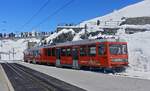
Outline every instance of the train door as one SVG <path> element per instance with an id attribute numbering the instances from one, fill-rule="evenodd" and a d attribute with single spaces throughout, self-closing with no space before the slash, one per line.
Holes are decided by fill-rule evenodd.
<path id="1" fill-rule="evenodd" d="M 91 44 L 90 46 L 89 44 L 87 50 L 88 48 L 87 52 L 88 50 L 88 59 L 89 57 L 88 65 L 91 67 L 95 67 L 99 65 L 99 62 L 96 57 L 96 45 L 95 44 Z"/>
<path id="2" fill-rule="evenodd" d="M 105 43 L 100 43 L 100 45 L 99 43 L 97 47 L 98 49 L 98 60 L 100 60 L 100 63 L 102 67 L 106 67 L 108 64 L 108 59 L 107 61 L 108 57 L 107 53 L 108 55 L 107 50 L 107 44 Z"/>
<path id="3" fill-rule="evenodd" d="M 61 54 L 61 50 L 62 49 L 58 48 L 56 50 L 56 65 L 57 67 L 61 66 L 60 59 Z"/>
<path id="4" fill-rule="evenodd" d="M 81 68 L 79 66 L 79 61 L 78 63 L 79 59 L 79 55 L 78 57 L 79 51 L 78 53 L 78 48 L 73 48 L 72 51 L 73 64 L 73 68 L 77 69 Z"/>

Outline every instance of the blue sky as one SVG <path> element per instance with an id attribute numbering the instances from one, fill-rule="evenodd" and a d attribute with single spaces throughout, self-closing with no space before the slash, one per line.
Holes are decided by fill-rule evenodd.
<path id="1" fill-rule="evenodd" d="M 74 0 L 70 5 L 66 7 L 62 10 L 53 16 L 52 16 L 46 20 L 46 21 L 39 25 L 38 24 L 43 20 L 65 4 L 66 3 L 70 1 L 71 0 L 50 0 L 48 4 L 41 10 L 37 16 L 32 19 L 32 21 L 27 24 L 23 27 L 22 26 L 32 17 L 47 0 L 0 0 L 0 32 L 15 32 L 28 31 L 32 31 L 32 29 L 34 29 L 38 31 L 54 31 L 56 27 L 58 24 L 67 23 L 75 23 L 75 24 L 79 23 L 84 20 L 86 20 L 107 14 L 115 10 L 117 10 L 126 6 L 137 2 L 141 1 L 143 0 Z"/>

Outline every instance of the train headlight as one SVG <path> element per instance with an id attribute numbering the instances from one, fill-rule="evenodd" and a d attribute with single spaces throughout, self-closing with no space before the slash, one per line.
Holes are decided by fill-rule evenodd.
<path id="1" fill-rule="evenodd" d="M 120 59 L 112 59 L 112 62 L 128 62 L 128 59 L 124 59 L 118 58 Z"/>

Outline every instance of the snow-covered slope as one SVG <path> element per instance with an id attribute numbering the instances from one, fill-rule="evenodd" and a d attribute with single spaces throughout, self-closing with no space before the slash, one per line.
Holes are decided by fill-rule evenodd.
<path id="1" fill-rule="evenodd" d="M 98 20 L 103 21 L 121 21 L 121 18 L 126 17 L 137 17 L 150 16 L 150 11 L 149 13 L 150 5 L 150 0 L 144 0 L 140 2 L 132 5 L 130 5 L 119 10 L 115 10 L 115 11 L 109 14 L 105 15 L 101 17 L 99 17 L 86 21 L 85 20 L 82 24 L 81 22 L 81 25 L 86 23 L 95 22 Z"/>
<path id="2" fill-rule="evenodd" d="M 4 61 L 8 60 L 6 61 L 13 60 L 23 60 L 23 51 L 27 48 L 27 44 L 28 40 L 30 43 L 31 41 L 34 42 L 39 42 L 39 40 L 34 38 L 30 38 L 32 39 L 21 39 L 17 40 L 19 39 L 15 40 L 8 39 L 2 40 L 0 41 L 1 47 L 0 45 L 0 50 L 1 54 L 0 55 L 1 56 L 0 59 L 1 57 L 0 61 Z M 13 56 L 13 52 L 14 54 L 14 59 Z"/>

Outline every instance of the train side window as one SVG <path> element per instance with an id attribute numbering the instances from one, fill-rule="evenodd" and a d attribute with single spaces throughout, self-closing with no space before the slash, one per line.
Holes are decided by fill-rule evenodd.
<path id="1" fill-rule="evenodd" d="M 105 46 L 104 44 L 100 44 L 98 48 L 98 54 L 100 55 L 104 55 L 106 53 Z"/>
<path id="2" fill-rule="evenodd" d="M 89 56 L 95 56 L 96 54 L 96 46 L 89 46 L 88 48 L 88 52 Z"/>
<path id="3" fill-rule="evenodd" d="M 51 49 L 47 49 L 47 55 L 50 56 L 51 56 Z"/>
<path id="4" fill-rule="evenodd" d="M 61 48 L 61 56 L 66 56 L 66 49 L 65 48 Z"/>
<path id="5" fill-rule="evenodd" d="M 52 56 L 55 56 L 55 50 L 56 49 L 52 48 Z"/>
<path id="6" fill-rule="evenodd" d="M 67 57 L 68 56 L 71 56 L 71 49 L 69 47 L 66 52 Z"/>
<path id="7" fill-rule="evenodd" d="M 86 54 L 86 47 L 84 46 L 85 47 L 81 47 L 80 50 L 80 56 L 86 56 L 87 52 Z"/>

